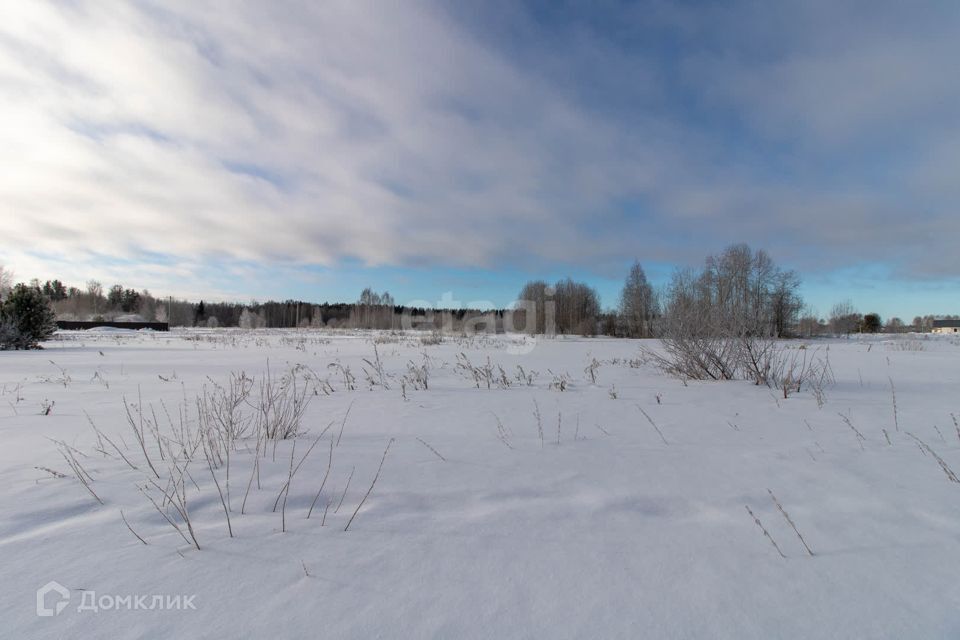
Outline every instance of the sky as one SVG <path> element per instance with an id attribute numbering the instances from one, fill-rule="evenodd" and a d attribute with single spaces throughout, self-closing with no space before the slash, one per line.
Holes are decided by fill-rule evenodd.
<path id="1" fill-rule="evenodd" d="M 22 278 L 57 278 L 80 287 L 89 278 L 193 299 L 351 301 L 367 286 L 390 291 L 398 302 L 508 305 L 526 280 L 573 277 L 594 285 L 611 308 L 631 262 L 638 259 L 656 284 L 738 241 L 767 250 L 778 264 L 801 273 L 805 299 L 822 317 L 840 299 L 887 317 L 960 312 L 960 81 L 960 2 L 819 1 L 647 2 L 396 1 L 246 2 L 33 0 L 5 2 L 0 27 L 0 261 Z"/>

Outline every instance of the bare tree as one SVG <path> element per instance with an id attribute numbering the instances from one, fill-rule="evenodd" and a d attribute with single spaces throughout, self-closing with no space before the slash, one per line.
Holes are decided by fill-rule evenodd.
<path id="1" fill-rule="evenodd" d="M 380 294 L 367 287 L 362 291 L 358 301 L 351 311 L 350 323 L 352 327 L 370 329 L 392 329 L 396 323 L 393 297 L 387 292 Z"/>
<path id="2" fill-rule="evenodd" d="M 643 338 L 651 336 L 653 320 L 657 314 L 657 303 L 653 289 L 648 281 L 644 271 L 639 262 L 634 262 L 627 277 L 621 293 L 619 311 L 625 335 L 629 337 Z"/>
<path id="3" fill-rule="evenodd" d="M 891 317 L 887 322 L 884 328 L 884 331 L 890 333 L 901 333 L 905 331 L 905 327 L 904 323 L 902 319 L 898 317 Z"/>
<path id="4" fill-rule="evenodd" d="M 525 332 L 531 334 L 545 334 L 548 323 L 547 316 L 548 310 L 553 311 L 554 305 L 551 299 L 548 304 L 548 298 L 552 298 L 553 291 L 546 282 L 538 280 L 529 282 L 524 285 L 518 297 L 519 306 L 514 312 L 514 323 L 520 322 Z"/>
<path id="5" fill-rule="evenodd" d="M 832 332 L 836 334 L 849 334 L 858 330 L 862 317 L 856 310 L 851 301 L 847 300 L 834 304 L 831 310 L 829 325 Z"/>
<path id="6" fill-rule="evenodd" d="M 99 281 L 90 279 L 87 283 L 87 292 L 91 299 L 94 315 L 98 314 L 100 309 L 100 302 L 103 297 L 103 286 Z"/>
<path id="7" fill-rule="evenodd" d="M 568 278 L 557 283 L 554 289 L 554 297 L 556 305 L 556 320 L 557 332 L 567 334 L 592 335 L 596 333 L 600 311 L 599 296 L 593 288 L 584 283 L 576 282 Z"/>
<path id="8" fill-rule="evenodd" d="M 769 302 L 774 334 L 778 337 L 784 337 L 788 336 L 792 328 L 797 324 L 802 307 L 802 300 L 798 293 L 800 282 L 799 276 L 792 270 L 778 271 L 773 278 L 773 286 L 769 294 Z"/>
<path id="9" fill-rule="evenodd" d="M 802 315 L 798 320 L 797 325 L 798 329 L 797 331 L 799 336 L 808 338 L 822 334 L 827 328 L 826 324 L 819 318 L 815 309 L 807 308 L 802 311 Z"/>

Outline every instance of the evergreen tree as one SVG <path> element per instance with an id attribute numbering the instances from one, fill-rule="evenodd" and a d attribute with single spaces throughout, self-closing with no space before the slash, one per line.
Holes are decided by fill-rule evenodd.
<path id="1" fill-rule="evenodd" d="M 120 306 L 122 310 L 127 313 L 130 313 L 138 311 L 140 306 L 141 298 L 140 294 L 135 289 L 125 289 L 122 293 L 120 300 Z"/>
<path id="2" fill-rule="evenodd" d="M 68 298 L 68 292 L 65 286 L 60 280 L 56 279 L 54 280 L 47 280 L 43 286 L 43 293 L 52 301 L 59 301 Z"/>
<path id="3" fill-rule="evenodd" d="M 880 331 L 882 327 L 882 321 L 880 315 L 876 313 L 869 313 L 864 315 L 861 329 L 863 333 L 876 333 Z"/>
<path id="4" fill-rule="evenodd" d="M 124 290 L 121 284 L 116 284 L 110 288 L 107 296 L 107 300 L 111 308 L 117 309 L 121 307 L 123 300 Z"/>
<path id="5" fill-rule="evenodd" d="M 48 300 L 38 287 L 30 287 L 21 283 L 16 286 L 0 305 L 0 349 L 29 349 L 40 348 L 39 343 L 52 337 L 56 330 L 55 314 Z"/>

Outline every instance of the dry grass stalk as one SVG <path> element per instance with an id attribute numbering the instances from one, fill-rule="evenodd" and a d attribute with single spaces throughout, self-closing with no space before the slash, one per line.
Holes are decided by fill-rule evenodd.
<path id="1" fill-rule="evenodd" d="M 436 449 L 422 439 L 418 437 L 416 439 L 423 445 L 427 448 L 435 455 L 443 461 L 446 461 L 446 458 L 439 453 Z"/>
<path id="2" fill-rule="evenodd" d="M 64 479 L 69 477 L 68 475 L 53 469 L 43 466 L 35 466 L 34 469 L 45 472 L 54 478 L 59 479 Z"/>
<path id="3" fill-rule="evenodd" d="M 104 505 L 105 503 L 91 487 L 93 481 L 92 477 L 75 457 L 73 448 L 61 441 L 55 441 L 58 445 L 58 450 L 63 458 L 74 474 L 77 479 L 90 494 L 96 499 L 99 504 Z"/>
<path id="4" fill-rule="evenodd" d="M 853 424 L 849 417 L 839 412 L 838 414 L 844 422 L 854 433 L 861 450 L 864 450 L 863 442 L 865 441 L 865 437 L 863 435 Z"/>
<path id="5" fill-rule="evenodd" d="M 533 401 L 535 406 L 534 412 L 534 416 L 537 422 L 537 427 L 539 439 L 540 439 L 541 449 L 544 447 L 544 437 L 541 414 L 539 408 L 539 406 L 536 399 L 534 397 Z"/>
<path id="6" fill-rule="evenodd" d="M 172 506 L 188 530 L 186 535 L 182 530 L 167 513 L 145 489 L 140 489 L 155 508 L 178 532 L 188 543 L 193 545 L 197 550 L 201 549 L 194 530 L 188 505 L 186 485 L 185 481 L 187 477 L 197 486 L 190 475 L 187 466 L 189 461 L 183 461 L 182 466 L 180 460 L 174 459 L 171 464 L 166 488 L 162 487 L 152 478 L 147 478 L 147 482 L 164 496 L 163 504 Z"/>
<path id="7" fill-rule="evenodd" d="M 265 441 L 265 439 L 261 437 L 261 432 L 258 428 L 257 435 L 256 448 L 253 460 L 253 464 L 241 508 L 241 515 L 244 515 L 246 504 L 253 481 L 254 477 L 259 475 L 259 465 L 261 449 Z"/>
<path id="8" fill-rule="evenodd" d="M 916 441 L 921 450 L 931 455 L 936 460 L 946 476 L 951 482 L 960 483 L 960 479 L 943 458 L 938 455 L 931 447 L 910 432 L 906 432 L 907 435 Z"/>
<path id="9" fill-rule="evenodd" d="M 233 537 L 232 525 L 230 517 L 230 510 L 221 488 L 215 472 L 211 453 L 206 445 L 204 445 L 204 451 L 207 465 L 216 488 L 225 514 L 229 535 L 232 539 Z"/>
<path id="10" fill-rule="evenodd" d="M 296 440 L 294 440 L 292 445 L 289 465 L 288 470 L 288 477 L 283 494 L 284 496 L 281 508 L 282 526 L 282 532 L 286 533 L 285 518 L 285 509 L 294 471 L 294 467 L 293 463 L 296 445 Z"/>
<path id="11" fill-rule="evenodd" d="M 345 533 L 349 528 L 365 502 L 371 493 L 379 477 L 386 457 L 395 439 L 391 438 L 386 447 L 374 478 L 368 490 L 361 500 L 345 527 L 344 529 Z"/>
<path id="12" fill-rule="evenodd" d="M 499 418 L 496 413 L 491 412 L 495 419 L 497 424 L 497 436 L 500 441 L 509 449 L 513 449 L 513 448 L 509 441 L 508 437 L 508 433 L 506 429 Z"/>
<path id="13" fill-rule="evenodd" d="M 355 471 L 355 467 L 356 466 L 352 467 L 342 494 L 339 501 L 337 506 L 335 509 L 334 514 L 338 513 L 343 503 L 349 487 L 351 481 Z"/>
<path id="14" fill-rule="evenodd" d="M 900 431 L 899 427 L 898 414 L 897 402 L 896 398 L 895 387 L 891 377 L 888 376 L 888 378 L 890 385 L 892 400 L 892 408 L 895 427 L 896 431 Z"/>
<path id="15" fill-rule="evenodd" d="M 338 436 L 336 442 L 336 446 L 339 446 L 342 437 L 346 422 L 351 410 L 353 405 L 353 401 L 352 400 L 344 416 Z"/>
<path id="16" fill-rule="evenodd" d="M 778 545 L 759 519 L 749 507 L 747 504 L 745 508 L 748 513 L 753 519 L 756 524 L 761 530 L 763 534 L 771 543 L 777 551 L 780 556 L 785 559 L 786 555 L 782 551 Z"/>
<path id="17" fill-rule="evenodd" d="M 657 433 L 665 445 L 669 445 L 669 443 L 664 436 L 660 429 L 649 415 L 643 408 L 638 405 L 636 405 L 639 410 L 645 417 Z"/>
<path id="18" fill-rule="evenodd" d="M 334 500 L 332 494 L 328 499 L 325 506 L 321 521 L 321 527 L 325 526 L 325 522 L 329 508 Z"/>
<path id="19" fill-rule="evenodd" d="M 814 556 L 814 553 L 807 544 L 805 540 L 798 530 L 794 522 L 770 489 L 768 488 L 767 490 L 772 500 L 780 512 L 794 531 L 806 550 L 810 556 Z"/>
<path id="20" fill-rule="evenodd" d="M 139 541 L 145 545 L 149 544 L 138 534 L 136 532 L 127 521 L 123 512 L 123 510 L 120 510 L 121 517 L 124 523 L 128 529 Z"/>
<path id="21" fill-rule="evenodd" d="M 333 423 L 330 423 L 316 438 L 293 470 L 293 475 L 295 475 L 303 464 L 312 451 L 321 439 L 331 427 Z M 285 483 L 276 499 L 273 508 L 274 513 L 278 506 L 280 500 L 288 489 L 290 484 Z"/>
<path id="22" fill-rule="evenodd" d="M 130 426 L 134 432 L 148 466 L 158 480 L 160 476 L 153 464 L 147 451 L 145 443 L 145 436 L 143 420 L 142 401 L 142 396 L 138 385 L 138 403 L 137 407 L 138 419 L 136 423 L 130 411 L 130 406 L 127 402 L 125 396 L 123 399 L 127 419 Z"/>
<path id="23" fill-rule="evenodd" d="M 311 516 L 312 512 L 322 492 L 329 477 L 332 466 L 332 460 L 334 445 L 333 441 L 331 439 L 331 444 L 329 452 L 328 463 L 325 474 L 319 489 L 312 502 L 307 515 L 308 520 Z"/>

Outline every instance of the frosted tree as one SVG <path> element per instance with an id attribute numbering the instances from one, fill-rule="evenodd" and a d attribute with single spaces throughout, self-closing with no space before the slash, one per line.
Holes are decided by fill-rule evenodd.
<path id="1" fill-rule="evenodd" d="M 0 299 L 6 296 L 11 290 L 13 286 L 13 280 L 14 276 L 13 271 L 0 264 Z"/>
<path id="2" fill-rule="evenodd" d="M 256 328 L 256 313 L 252 312 L 248 308 L 244 308 L 239 317 L 239 327 L 243 329 L 251 329 Z"/>

